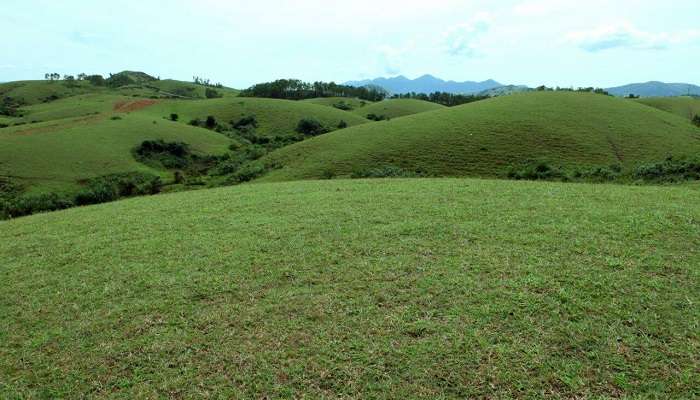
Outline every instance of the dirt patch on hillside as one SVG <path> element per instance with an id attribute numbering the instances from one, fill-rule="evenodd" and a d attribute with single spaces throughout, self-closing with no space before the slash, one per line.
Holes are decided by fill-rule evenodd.
<path id="1" fill-rule="evenodd" d="M 143 99 L 145 100 L 129 101 L 120 101 L 114 104 L 113 111 L 123 113 L 127 113 L 137 111 L 153 105 L 159 102 L 156 100 Z"/>

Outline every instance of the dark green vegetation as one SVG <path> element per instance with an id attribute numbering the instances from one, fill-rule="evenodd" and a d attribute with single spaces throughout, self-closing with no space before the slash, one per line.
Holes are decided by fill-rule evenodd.
<path id="1" fill-rule="evenodd" d="M 275 168 L 264 180 L 288 180 L 329 177 L 348 177 L 358 172 L 389 166 L 435 176 L 480 176 L 505 177 L 512 168 L 535 162 L 572 172 L 616 165 L 628 173 L 643 164 L 661 162 L 671 155 L 676 157 L 695 156 L 700 152 L 700 131 L 686 119 L 628 100 L 587 93 L 535 92 L 491 99 L 460 106 L 412 115 L 385 122 L 363 125 L 332 133 L 284 148 L 264 158 L 266 164 Z M 377 103 L 362 109 L 379 106 L 384 103 Z"/>
<path id="2" fill-rule="evenodd" d="M 466 104 L 490 98 L 492 96 L 480 95 L 466 95 L 443 92 L 434 92 L 429 94 L 410 92 L 412 93 L 400 94 L 396 94 L 392 96 L 392 99 L 416 99 L 435 103 L 450 107 Z"/>
<path id="3" fill-rule="evenodd" d="M 643 187 L 502 181 L 418 179 L 412 180 L 334 181 L 251 185 L 144 198 L 0 222 L 0 280 L 0 398 L 187 398 L 208 397 L 231 398 L 695 398 L 699 396 L 700 314 L 700 204 L 692 187 Z"/>
<path id="4" fill-rule="evenodd" d="M 359 87 L 341 85 L 334 83 L 318 82 L 310 83 L 292 79 L 284 79 L 271 82 L 258 84 L 241 92 L 239 96 L 246 97 L 252 97 L 269 98 L 293 100 L 299 100 L 330 97 L 338 97 L 357 98 L 367 101 L 378 101 L 382 100 L 387 96 L 387 92 L 381 88 L 369 86 Z"/>

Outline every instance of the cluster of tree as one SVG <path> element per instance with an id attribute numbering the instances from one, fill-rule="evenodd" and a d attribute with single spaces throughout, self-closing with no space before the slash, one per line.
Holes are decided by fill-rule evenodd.
<path id="1" fill-rule="evenodd" d="M 411 92 L 411 93 L 393 95 L 392 98 L 397 99 L 415 99 L 427 101 L 451 107 L 483 100 L 489 98 L 489 96 L 456 94 L 445 92 L 436 92 L 428 94 Z"/>
<path id="2" fill-rule="evenodd" d="M 196 76 L 194 76 L 193 79 L 193 83 L 198 85 L 210 87 L 223 88 L 223 84 L 219 83 L 213 84 L 211 83 L 210 79 L 207 79 Z"/>
<path id="3" fill-rule="evenodd" d="M 601 88 L 589 87 L 569 88 L 565 88 L 557 87 L 553 88 L 543 85 L 534 89 L 537 91 L 548 91 L 577 92 L 592 93 L 606 95 L 610 96 L 610 94 L 605 90 Z"/>
<path id="4" fill-rule="evenodd" d="M 13 117 L 17 117 L 21 115 L 19 109 L 22 104 L 18 101 L 10 97 L 4 97 L 0 103 L 0 115 L 3 115 Z"/>
<path id="5" fill-rule="evenodd" d="M 81 81 L 88 81 L 92 84 L 98 86 L 105 86 L 105 78 L 101 75 L 88 75 L 84 73 L 81 73 L 75 76 L 67 74 L 63 76 L 63 80 L 68 82 Z M 43 76 L 46 80 L 53 81 L 60 80 L 62 76 L 58 73 L 47 73 Z"/>
<path id="6" fill-rule="evenodd" d="M 241 92 L 240 96 L 247 97 L 258 97 L 282 99 L 295 100 L 299 100 L 323 97 L 339 97 L 358 98 L 369 101 L 380 101 L 385 99 L 388 95 L 387 91 L 382 88 L 374 86 L 356 87 L 341 85 L 331 82 L 317 82 L 311 83 L 293 79 L 284 79 L 271 82 L 257 84 L 252 87 Z"/>

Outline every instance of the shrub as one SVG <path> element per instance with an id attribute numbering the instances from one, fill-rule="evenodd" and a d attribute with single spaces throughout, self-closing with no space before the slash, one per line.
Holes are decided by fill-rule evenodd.
<path id="1" fill-rule="evenodd" d="M 190 121 L 189 124 L 190 125 L 197 127 L 201 126 L 202 122 L 199 118 L 195 118 Z"/>
<path id="2" fill-rule="evenodd" d="M 119 116 L 114 116 L 109 119 L 114 120 L 120 120 L 123 118 Z"/>
<path id="3" fill-rule="evenodd" d="M 9 127 L 9 125 L 8 124 L 0 123 L 0 129 Z"/>
<path id="4" fill-rule="evenodd" d="M 220 98 L 224 96 L 217 91 L 211 88 L 206 88 L 205 91 L 205 96 L 207 99 Z"/>
<path id="5" fill-rule="evenodd" d="M 68 198 L 55 193 L 47 193 L 49 194 L 28 195 L 24 195 L 12 200 L 6 201 L 3 207 L 3 213 L 6 218 L 10 218 L 24 216 L 36 213 L 59 210 L 68 208 L 74 206 L 74 203 Z"/>
<path id="6" fill-rule="evenodd" d="M 700 180 L 700 158 L 690 159 L 683 158 L 679 159 L 669 156 L 667 159 L 661 162 L 645 164 L 637 167 L 634 172 L 634 177 L 643 181 L 662 182 L 673 182 L 691 180 Z"/>
<path id="7" fill-rule="evenodd" d="M 340 102 L 333 104 L 333 107 L 341 110 L 348 111 L 353 110 L 353 107 L 349 104 L 345 103 L 344 101 L 340 101 Z"/>
<path id="8" fill-rule="evenodd" d="M 321 122 L 316 119 L 312 118 L 305 118 L 300 120 L 296 128 L 296 132 L 309 136 L 315 136 L 327 133 L 329 130 L 323 126 Z"/>
<path id="9" fill-rule="evenodd" d="M 116 174 L 99 177 L 89 180 L 84 188 L 75 196 L 75 205 L 86 205 L 103 203 L 113 201 L 121 198 L 142 195 L 150 195 L 159 193 L 162 187 L 162 182 L 160 177 L 151 174 L 136 172 L 131 173 Z"/>
<path id="10" fill-rule="evenodd" d="M 340 129 L 344 129 L 348 127 L 348 124 L 343 120 L 341 120 L 338 125 L 337 128 Z"/>
<path id="11" fill-rule="evenodd" d="M 205 127 L 209 129 L 214 129 L 217 125 L 216 119 L 215 117 L 210 115 L 211 116 L 207 116 L 205 123 Z"/>
<path id="12" fill-rule="evenodd" d="M 137 159 L 145 163 L 154 162 L 158 163 L 168 169 L 184 168 L 189 165 L 191 153 L 187 144 L 182 142 L 166 142 L 162 140 L 146 140 L 139 145 L 134 151 Z"/>
<path id="13" fill-rule="evenodd" d="M 700 115 L 695 115 L 692 121 L 694 125 L 700 127 Z"/>
<path id="14" fill-rule="evenodd" d="M 241 183 L 250 181 L 264 174 L 266 171 L 265 167 L 259 163 L 250 163 L 242 166 L 239 170 L 234 173 L 232 177 L 233 183 Z"/>
<path id="15" fill-rule="evenodd" d="M 179 117 L 179 115 L 175 113 L 171 113 L 170 116 L 170 120 L 174 122 L 178 121 Z"/>
<path id="16" fill-rule="evenodd" d="M 385 115 L 377 115 L 373 113 L 366 115 L 366 117 L 367 119 L 375 121 L 389 120 L 389 118 Z"/>
<path id="17" fill-rule="evenodd" d="M 257 120 L 255 116 L 246 116 L 237 121 L 231 121 L 231 125 L 233 129 L 240 130 L 247 130 L 251 128 L 257 128 L 258 124 Z"/>
<path id="18" fill-rule="evenodd" d="M 544 180 L 565 179 L 566 176 L 561 169 L 552 167 L 547 162 L 527 162 L 523 165 L 519 166 L 512 166 L 507 173 L 507 178 L 518 180 Z"/>

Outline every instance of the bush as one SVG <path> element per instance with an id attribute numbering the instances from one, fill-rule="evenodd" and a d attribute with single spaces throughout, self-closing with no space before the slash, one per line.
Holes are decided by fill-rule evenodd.
<path id="1" fill-rule="evenodd" d="M 241 183 L 250 181 L 264 174 L 266 171 L 265 167 L 259 163 L 250 163 L 246 164 L 233 174 L 232 179 L 233 183 Z"/>
<path id="2" fill-rule="evenodd" d="M 179 115 L 175 113 L 171 113 L 170 116 L 170 120 L 174 122 L 178 121 L 179 117 Z"/>
<path id="3" fill-rule="evenodd" d="M 114 174 L 93 179 L 87 182 L 87 186 L 76 195 L 75 200 L 75 205 L 85 205 L 96 204 L 114 201 L 120 198 L 142 195 L 150 195 L 159 193 L 162 187 L 162 182 L 160 177 L 146 173 L 134 172 L 135 173 Z"/>
<path id="4" fill-rule="evenodd" d="M 248 130 L 252 128 L 257 128 L 258 124 L 257 120 L 255 116 L 246 116 L 237 121 L 231 121 L 231 125 L 233 129 L 240 130 Z"/>
<path id="5" fill-rule="evenodd" d="M 224 96 L 217 91 L 211 88 L 206 88 L 205 91 L 205 96 L 207 99 L 220 98 Z"/>
<path id="6" fill-rule="evenodd" d="M 8 124 L 0 123 L 0 129 L 6 128 L 10 126 Z"/>
<path id="7" fill-rule="evenodd" d="M 700 127 L 700 115 L 695 115 L 692 121 L 694 125 Z"/>
<path id="8" fill-rule="evenodd" d="M 217 122 L 215 117 L 210 115 L 211 116 L 208 116 L 205 122 L 205 127 L 209 129 L 213 129 L 217 126 Z"/>
<path id="9" fill-rule="evenodd" d="M 166 142 L 162 140 L 146 140 L 134 150 L 136 157 L 139 161 L 147 163 L 152 162 L 157 162 L 167 169 L 184 168 L 189 165 L 191 153 L 187 144 L 182 142 Z"/>
<path id="10" fill-rule="evenodd" d="M 340 102 L 333 104 L 333 107 L 344 111 L 349 111 L 353 110 L 353 107 L 349 104 L 345 103 L 344 101 L 340 101 Z"/>
<path id="11" fill-rule="evenodd" d="M 366 118 L 370 120 L 375 121 L 389 120 L 389 118 L 385 115 L 377 115 L 373 113 L 366 115 Z"/>
<path id="12" fill-rule="evenodd" d="M 343 120 L 341 120 L 338 125 L 337 128 L 340 129 L 344 129 L 348 127 L 348 124 Z"/>
<path id="13" fill-rule="evenodd" d="M 323 126 L 321 122 L 313 118 L 305 118 L 300 120 L 296 128 L 296 132 L 309 136 L 315 136 L 327 133 L 329 130 Z"/>
<path id="14" fill-rule="evenodd" d="M 68 198 L 55 193 L 48 194 L 28 195 L 23 195 L 16 198 L 3 201 L 1 213 L 4 218 L 11 218 L 29 215 L 36 213 L 59 210 L 68 208 L 74 206 L 74 203 Z"/>
<path id="15" fill-rule="evenodd" d="M 547 162 L 528 162 L 520 166 L 511 166 L 507 174 L 507 178 L 518 180 L 546 180 L 565 179 L 566 176 L 561 169 L 552 167 Z"/>
<path id="16" fill-rule="evenodd" d="M 700 180 L 700 158 L 690 159 L 681 158 L 677 159 L 670 156 L 665 161 L 654 163 L 645 164 L 636 168 L 634 172 L 634 177 L 643 181 L 660 182 L 672 182 L 692 180 Z"/>
<path id="17" fill-rule="evenodd" d="M 197 127 L 201 126 L 202 125 L 202 121 L 198 118 L 197 118 L 190 120 L 189 125 L 191 125 Z"/>

